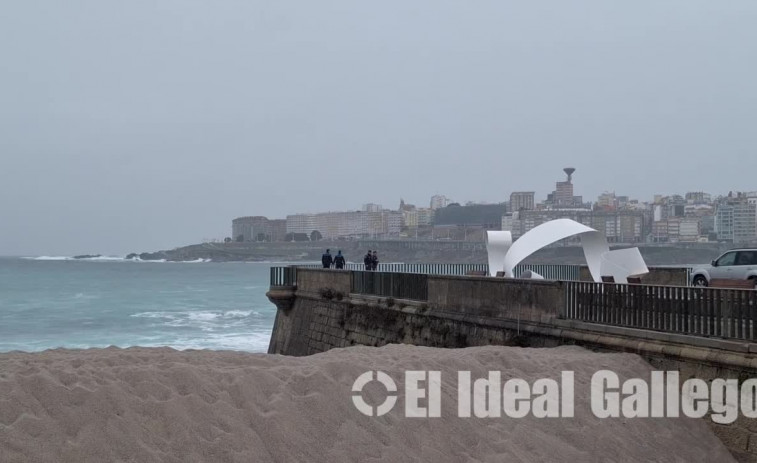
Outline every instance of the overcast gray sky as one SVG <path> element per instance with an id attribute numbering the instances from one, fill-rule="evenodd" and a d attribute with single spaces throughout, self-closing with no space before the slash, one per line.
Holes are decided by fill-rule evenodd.
<path id="1" fill-rule="evenodd" d="M 356 209 L 368 201 L 396 207 L 400 199 L 425 206 L 432 194 L 442 193 L 456 200 L 504 201 L 512 190 L 534 190 L 542 200 L 562 176 L 561 167 L 575 166 L 575 192 L 590 200 L 606 189 L 648 200 L 654 194 L 704 190 L 716 194 L 734 190 L 757 190 L 757 2 L 753 0 L 519 1 L 492 0 L 338 1 L 168 0 L 5 1 L 0 8 L 0 255 L 66 255 L 89 252 L 114 253 L 163 249 L 228 235 L 231 218 L 242 215 L 284 216 L 288 213 Z"/>

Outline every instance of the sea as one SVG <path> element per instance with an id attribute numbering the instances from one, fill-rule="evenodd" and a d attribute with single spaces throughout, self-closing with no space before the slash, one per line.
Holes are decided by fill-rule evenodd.
<path id="1" fill-rule="evenodd" d="M 276 311 L 265 295 L 269 285 L 269 269 L 272 263 L 218 263 L 206 261 L 176 262 L 133 261 L 120 258 L 101 257 L 86 259 L 44 256 L 20 258 L 0 257 L 0 352 L 15 351 L 38 351 L 57 348 L 85 349 L 90 348 L 144 346 L 167 346 L 177 349 L 204 349 L 267 352 Z"/>

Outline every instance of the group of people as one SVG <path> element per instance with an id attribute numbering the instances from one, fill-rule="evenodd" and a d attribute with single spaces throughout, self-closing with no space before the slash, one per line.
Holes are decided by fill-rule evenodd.
<path id="1" fill-rule="evenodd" d="M 343 255 L 341 250 L 338 251 L 337 255 L 332 257 L 330 253 L 330 249 L 326 249 L 326 252 L 322 256 L 322 264 L 324 269 L 331 268 L 333 266 L 337 269 L 343 269 L 345 264 L 345 259 Z"/>
<path id="2" fill-rule="evenodd" d="M 371 254 L 371 250 L 368 250 L 367 254 L 364 257 L 364 265 L 366 271 L 376 271 L 378 266 L 379 261 L 378 258 L 376 249 Z"/>
<path id="3" fill-rule="evenodd" d="M 325 270 L 333 267 L 337 269 L 344 269 L 345 263 L 346 262 L 341 250 L 339 250 L 336 256 L 331 256 L 330 249 L 326 249 L 326 251 L 322 256 L 322 265 Z M 368 250 L 367 254 L 364 257 L 364 265 L 366 271 L 376 271 L 379 263 L 378 255 L 376 250 Z"/>

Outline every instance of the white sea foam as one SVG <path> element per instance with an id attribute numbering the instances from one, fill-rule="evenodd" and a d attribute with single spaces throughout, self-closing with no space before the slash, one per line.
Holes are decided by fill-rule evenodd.
<path id="1" fill-rule="evenodd" d="M 20 259 L 40 261 L 74 261 L 97 262 L 129 262 L 152 263 L 207 263 L 213 261 L 210 259 L 205 259 L 199 258 L 194 260 L 182 261 L 169 261 L 165 259 L 143 260 L 138 257 L 127 259 L 125 257 L 111 256 L 103 256 L 91 257 L 77 258 L 69 256 L 38 256 L 34 257 L 22 257 Z"/>
<path id="2" fill-rule="evenodd" d="M 167 311 L 145 312 L 133 314 L 130 317 L 145 318 L 152 319 L 156 322 L 154 326 L 161 326 L 175 328 L 182 328 L 199 329 L 205 332 L 213 332 L 225 330 L 232 328 L 249 327 L 250 320 L 248 319 L 251 315 L 257 317 L 261 315 L 259 312 L 251 310 L 205 311 Z"/>
<path id="3" fill-rule="evenodd" d="M 270 340 L 270 330 L 263 330 L 247 333 L 209 333 L 202 338 L 183 338 L 174 340 L 168 344 L 171 347 L 179 350 L 194 349 L 230 350 L 254 352 L 267 352 Z M 166 345 L 165 343 L 155 343 L 156 347 Z"/>
<path id="4" fill-rule="evenodd" d="M 130 317 L 147 318 L 175 318 L 171 314 L 174 312 L 143 312 L 141 313 L 131 314 Z"/>
<path id="5" fill-rule="evenodd" d="M 123 257 L 113 256 L 100 256 L 92 257 L 78 258 L 67 256 L 38 256 L 36 257 L 22 257 L 22 259 L 41 261 L 97 261 L 118 262 L 127 260 Z"/>
<path id="6" fill-rule="evenodd" d="M 223 315 L 213 312 L 190 312 L 188 315 L 188 319 L 192 320 L 205 321 L 214 320 Z"/>
<path id="7" fill-rule="evenodd" d="M 223 317 L 226 318 L 244 318 L 254 313 L 254 314 L 259 315 L 259 313 L 249 310 L 246 311 L 242 310 L 232 310 L 224 312 Z"/>
<path id="8" fill-rule="evenodd" d="M 290 261 L 268 260 L 261 260 L 259 261 L 245 261 L 242 263 L 249 264 L 264 264 L 287 265 L 321 265 L 321 261 L 304 261 L 300 260 L 296 261 Z"/>

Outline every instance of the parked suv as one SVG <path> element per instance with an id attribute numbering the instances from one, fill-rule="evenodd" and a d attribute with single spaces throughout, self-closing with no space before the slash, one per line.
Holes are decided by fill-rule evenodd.
<path id="1" fill-rule="evenodd" d="M 692 284 L 695 286 L 709 286 L 711 279 L 745 279 L 754 280 L 757 284 L 757 249 L 734 249 L 724 253 L 716 259 L 712 261 L 711 265 L 707 265 L 696 267 L 692 270 Z"/>

